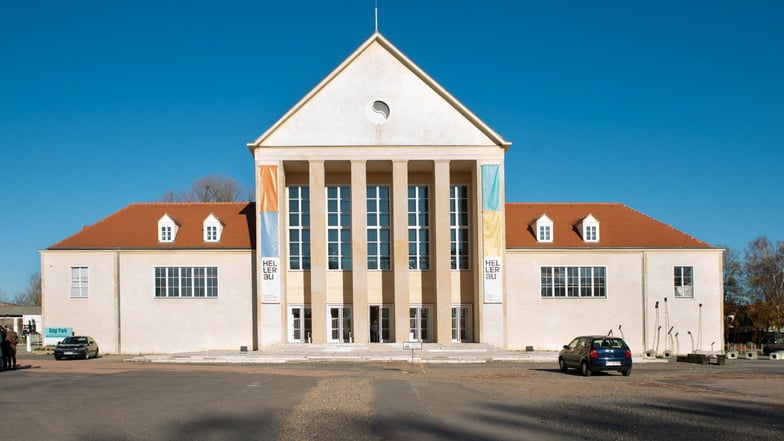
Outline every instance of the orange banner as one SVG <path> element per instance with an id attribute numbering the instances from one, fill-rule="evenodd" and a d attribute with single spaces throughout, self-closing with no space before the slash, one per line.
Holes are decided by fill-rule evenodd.
<path id="1" fill-rule="evenodd" d="M 278 182 L 277 175 L 277 166 L 273 165 L 263 165 L 259 167 L 259 177 L 258 181 L 260 186 L 261 194 L 260 192 L 259 210 L 262 212 L 278 212 L 278 190 L 277 186 Z"/>

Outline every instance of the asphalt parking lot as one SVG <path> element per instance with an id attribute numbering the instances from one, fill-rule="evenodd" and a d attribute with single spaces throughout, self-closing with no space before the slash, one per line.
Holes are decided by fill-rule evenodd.
<path id="1" fill-rule="evenodd" d="M 770 360 L 730 360 L 723 366 L 670 362 L 636 364 L 629 378 L 616 373 L 599 373 L 585 379 L 574 372 L 560 373 L 555 362 L 504 362 L 436 365 L 400 362 L 347 363 L 335 362 L 267 364 L 175 364 L 128 362 L 121 356 L 105 356 L 92 360 L 55 361 L 51 356 L 22 355 L 23 369 L 0 373 L 0 402 L 4 413 L 0 421 L 4 439 L 110 440 L 174 440 L 178 439 L 255 440 L 434 440 L 701 439 L 709 440 L 781 439 L 784 426 L 784 363 Z"/>

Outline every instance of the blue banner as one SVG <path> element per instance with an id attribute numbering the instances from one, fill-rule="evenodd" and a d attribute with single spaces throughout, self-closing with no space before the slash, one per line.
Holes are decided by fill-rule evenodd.
<path id="1" fill-rule="evenodd" d="M 499 165 L 481 165 L 482 173 L 482 209 L 486 211 L 496 211 L 500 209 L 500 186 Z"/>

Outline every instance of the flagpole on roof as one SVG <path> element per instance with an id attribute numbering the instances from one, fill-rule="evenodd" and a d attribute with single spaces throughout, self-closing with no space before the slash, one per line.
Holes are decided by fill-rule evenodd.
<path id="1" fill-rule="evenodd" d="M 375 32 L 378 32 L 378 0 L 375 0 L 374 16 L 375 20 Z"/>

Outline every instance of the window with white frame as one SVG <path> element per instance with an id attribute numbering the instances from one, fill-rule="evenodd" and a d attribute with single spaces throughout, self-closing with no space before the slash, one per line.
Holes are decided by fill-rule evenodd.
<path id="1" fill-rule="evenodd" d="M 538 242 L 553 242 L 553 223 L 547 215 L 542 215 L 536 220 L 535 225 L 536 236 Z"/>
<path id="2" fill-rule="evenodd" d="M 88 267 L 70 267 L 70 298 L 88 298 Z"/>
<path id="3" fill-rule="evenodd" d="M 155 298 L 210 298 L 218 296 L 218 278 L 217 267 L 155 267 Z"/>
<path id="4" fill-rule="evenodd" d="M 218 218 L 211 214 L 203 221 L 204 241 L 207 242 L 219 242 L 222 231 L 222 225 Z"/>
<path id="5" fill-rule="evenodd" d="M 351 239 L 351 207 L 350 186 L 328 186 L 326 189 L 327 196 L 326 200 L 327 204 L 327 248 L 328 268 L 334 270 L 351 270 L 351 250 L 352 246 Z"/>
<path id="6" fill-rule="evenodd" d="M 428 270 L 430 261 L 429 248 L 429 206 L 428 187 L 425 185 L 412 185 L 408 187 L 408 231 L 409 253 L 409 269 L 418 270 Z"/>
<path id="7" fill-rule="evenodd" d="M 450 190 L 450 239 L 451 269 L 458 270 L 464 270 L 469 269 L 469 198 L 468 185 L 451 185 Z"/>
<path id="8" fill-rule="evenodd" d="M 289 311 L 288 324 L 289 334 L 288 341 L 290 342 L 309 343 L 312 341 L 312 311 L 310 305 L 289 305 Z"/>
<path id="9" fill-rule="evenodd" d="M 674 266 L 674 293 L 675 297 L 688 298 L 693 298 L 693 267 L 689 266 Z"/>
<path id="10" fill-rule="evenodd" d="M 288 224 L 289 256 L 289 269 L 294 270 L 309 270 L 311 266 L 310 255 L 311 250 L 310 235 L 310 210 L 309 187 L 305 186 L 292 186 L 288 188 L 288 210 L 289 220 Z"/>
<path id="11" fill-rule="evenodd" d="M 551 225 L 540 225 L 539 228 L 538 240 L 541 242 L 551 242 L 552 240 L 552 234 L 551 229 L 552 229 Z"/>
<path id="12" fill-rule="evenodd" d="M 164 215 L 158 222 L 158 238 L 159 242 L 174 242 L 178 230 L 178 226 L 174 220 L 168 214 L 164 214 Z"/>
<path id="13" fill-rule="evenodd" d="M 541 286 L 541 297 L 567 298 L 590 297 L 606 297 L 606 268 L 601 266 L 546 266 L 541 268 L 540 280 Z"/>
<path id="14" fill-rule="evenodd" d="M 389 186 L 367 186 L 367 234 L 368 270 L 387 270 L 391 268 L 391 252 L 390 211 Z"/>
<path id="15" fill-rule="evenodd" d="M 584 243 L 585 242 L 599 242 L 599 222 L 592 214 L 588 214 L 586 217 L 581 220 L 579 224 Z"/>

